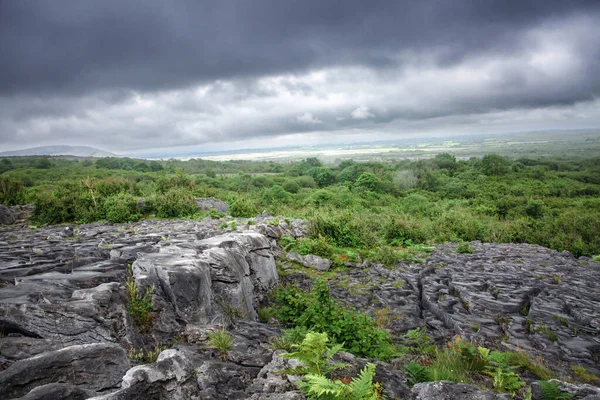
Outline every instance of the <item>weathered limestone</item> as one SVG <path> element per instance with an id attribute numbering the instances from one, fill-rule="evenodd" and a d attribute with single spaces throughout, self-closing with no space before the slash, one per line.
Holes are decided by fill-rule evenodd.
<path id="1" fill-rule="evenodd" d="M 274 241 L 283 235 L 302 236 L 307 231 L 304 221 L 277 219 L 265 214 L 255 218 L 255 225 L 248 225 L 244 218 L 223 228 L 220 220 L 184 221 L 146 221 L 124 225 L 101 223 L 81 225 L 67 231 L 61 226 L 25 230 L 20 223 L 0 228 L 0 398 L 36 400 L 60 398 L 71 399 L 251 399 L 303 399 L 293 384 L 296 378 L 277 373 L 293 362 L 273 353 L 270 342 L 281 333 L 278 327 L 256 322 L 257 308 L 267 292 L 280 281 L 273 256 L 277 255 L 289 278 L 307 288 L 314 271 L 305 276 L 298 264 L 325 271 L 331 266 L 331 260 L 282 252 Z M 403 263 L 391 269 L 367 262 L 349 266 L 330 282 L 333 295 L 372 315 L 400 343 L 406 330 L 423 326 L 440 342 L 458 334 L 485 346 L 522 350 L 533 358 L 540 357 L 563 379 L 570 378 L 570 365 L 581 365 L 599 376 L 600 338 L 600 263 L 536 246 L 508 244 L 484 244 L 473 242 L 474 254 L 456 254 L 455 245 L 438 246 L 423 264 Z M 471 386 L 442 382 L 407 387 L 400 360 L 392 365 L 378 362 L 376 380 L 381 382 L 389 399 L 502 399 L 503 395 L 489 393 Z M 152 327 L 146 331 L 135 325 L 129 314 L 125 282 L 130 271 L 140 294 L 152 287 Z M 208 334 L 224 327 L 232 334 L 232 346 L 225 357 L 207 345 Z M 163 350 L 156 363 L 130 366 L 128 351 L 153 351 L 159 344 Z M 596 386 L 559 384 L 578 398 L 590 400 L 599 396 Z M 354 377 L 368 361 L 340 352 L 337 360 L 351 365 L 345 373 Z M 533 383 L 534 400 L 538 389 Z"/>

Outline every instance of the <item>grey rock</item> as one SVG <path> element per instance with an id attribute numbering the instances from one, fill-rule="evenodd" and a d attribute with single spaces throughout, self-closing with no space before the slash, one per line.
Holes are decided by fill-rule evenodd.
<path id="1" fill-rule="evenodd" d="M 122 380 L 121 388 L 115 392 L 92 398 L 94 400 L 123 400 L 146 399 L 171 399 L 176 400 L 199 399 L 198 390 L 193 378 L 195 368 L 202 365 L 204 361 L 196 352 L 186 349 L 162 351 L 155 364 L 137 366 L 128 370 Z"/>
<path id="2" fill-rule="evenodd" d="M 17 222 L 19 217 L 19 212 L 15 209 L 17 208 L 7 206 L 0 204 L 0 225 L 11 225 Z"/>
<path id="3" fill-rule="evenodd" d="M 4 393 L 9 398 L 21 397 L 37 386 L 57 382 L 65 382 L 86 389 L 97 390 L 104 390 L 118 385 L 123 375 L 129 367 L 129 360 L 125 351 L 122 347 L 112 344 L 88 344 L 67 347 L 62 349 L 49 352 L 15 362 L 8 368 L 0 373 L 0 393 Z"/>
<path id="4" fill-rule="evenodd" d="M 306 267 L 311 267 L 317 270 L 321 271 L 325 271 L 329 269 L 332 265 L 332 261 L 315 255 L 307 255 L 303 257 L 303 265 Z"/>
<path id="5" fill-rule="evenodd" d="M 554 379 L 552 379 L 548 382 L 556 382 L 560 390 L 571 395 L 576 399 L 585 399 L 589 400 L 596 399 L 600 399 L 600 388 L 598 387 L 587 384 L 582 384 L 578 385 Z M 538 382 L 534 382 L 531 384 L 532 392 L 532 400 L 542 400 L 543 398 L 542 394 L 543 394 L 541 387 Z"/>
<path id="6" fill-rule="evenodd" d="M 301 264 L 304 264 L 304 260 L 303 256 L 295 252 L 291 252 L 287 253 L 286 257 L 291 260 L 297 262 Z"/>
<path id="7" fill-rule="evenodd" d="M 59 399 L 64 400 L 80 400 L 87 399 L 94 396 L 95 392 L 90 390 L 86 390 L 73 385 L 61 383 L 52 383 L 40 386 L 33 389 L 27 394 L 24 396 L 19 398 L 19 400 L 55 400 Z"/>
<path id="8" fill-rule="evenodd" d="M 73 237 L 74 235 L 74 228 L 71 226 L 67 226 L 63 229 L 63 233 L 62 231 L 64 237 Z"/>
<path id="9" fill-rule="evenodd" d="M 221 212 L 227 213 L 229 210 L 229 205 L 225 202 L 219 199 L 213 198 L 196 198 L 195 200 L 197 207 L 204 211 L 208 211 L 212 209 Z"/>
<path id="10" fill-rule="evenodd" d="M 441 381 L 415 384 L 412 390 L 413 400 L 455 400 L 459 399 L 464 400 L 496 400 L 505 399 L 507 400 L 513 398 L 509 395 L 489 393 L 470 385 L 461 384 L 457 384 L 453 382 Z"/>
<path id="11" fill-rule="evenodd" d="M 259 371 L 259 368 L 253 367 L 247 367 L 231 363 L 227 363 L 219 361 L 207 361 L 195 369 L 197 383 L 199 391 L 198 399 L 246 399 L 247 397 L 245 390 L 252 381 Z"/>
<path id="12" fill-rule="evenodd" d="M 274 393 L 280 394 L 298 391 L 295 384 L 300 377 L 291 375 L 283 374 L 280 371 L 287 369 L 293 369 L 303 364 L 294 359 L 283 358 L 280 354 L 285 352 L 281 350 L 277 350 L 273 354 L 270 362 L 261 369 L 256 378 L 248 388 L 248 392 L 253 393 L 269 394 Z"/>

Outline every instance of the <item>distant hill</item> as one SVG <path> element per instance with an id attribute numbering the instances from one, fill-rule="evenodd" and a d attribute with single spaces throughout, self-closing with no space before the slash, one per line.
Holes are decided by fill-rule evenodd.
<path id="1" fill-rule="evenodd" d="M 120 157 L 120 155 L 100 150 L 92 147 L 82 146 L 75 146 L 61 145 L 59 146 L 44 146 L 12 151 L 0 152 L 0 157 L 17 156 L 50 156 L 67 155 L 81 157 Z"/>

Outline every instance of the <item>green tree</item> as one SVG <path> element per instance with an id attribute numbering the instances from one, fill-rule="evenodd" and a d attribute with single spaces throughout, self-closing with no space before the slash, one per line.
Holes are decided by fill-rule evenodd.
<path id="1" fill-rule="evenodd" d="M 448 153 L 439 153 L 441 154 L 437 154 L 433 159 L 433 161 L 437 166 L 438 168 L 443 169 L 451 170 L 451 171 L 455 170 L 457 166 L 456 162 L 456 158 L 455 156 Z"/>
<path id="2" fill-rule="evenodd" d="M 319 187 L 323 187 L 328 186 L 335 183 L 335 176 L 331 169 L 323 166 L 324 167 L 318 167 L 311 170 L 311 175 Z"/>
<path id="3" fill-rule="evenodd" d="M 363 172 L 357 180 L 354 186 L 360 190 L 364 190 L 377 191 L 381 188 L 381 182 L 378 177 L 374 174 L 369 172 Z"/>
<path id="4" fill-rule="evenodd" d="M 508 158 L 501 156 L 497 154 L 487 154 L 482 158 L 481 163 L 481 167 L 484 174 L 488 175 L 498 176 L 506 174 L 509 170 L 510 162 Z"/>

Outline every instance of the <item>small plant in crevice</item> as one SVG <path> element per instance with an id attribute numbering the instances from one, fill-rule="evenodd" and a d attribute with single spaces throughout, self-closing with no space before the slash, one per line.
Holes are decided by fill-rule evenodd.
<path id="1" fill-rule="evenodd" d="M 308 332 L 301 343 L 293 346 L 296 351 L 282 354 L 283 357 L 296 359 L 304 364 L 293 369 L 281 371 L 283 373 L 303 376 L 303 380 L 296 383 L 308 399 L 341 399 L 364 400 L 376 400 L 382 398 L 383 390 L 380 384 L 373 382 L 376 366 L 368 362 L 359 375 L 353 378 L 347 383 L 340 379 L 331 379 L 327 376 L 338 370 L 345 368 L 347 364 L 333 362 L 332 359 L 335 354 L 342 349 L 343 345 L 335 344 L 328 346 L 329 339 L 327 333 Z"/>
<path id="2" fill-rule="evenodd" d="M 126 286 L 128 297 L 128 302 L 127 311 L 137 325 L 143 330 L 148 330 L 152 325 L 152 295 L 154 291 L 154 285 L 146 289 L 143 296 L 139 295 L 139 290 L 132 273 L 131 266 L 128 266 L 128 271 L 127 275 Z"/>
<path id="3" fill-rule="evenodd" d="M 407 345 L 411 348 L 412 351 L 421 354 L 432 354 L 435 350 L 435 346 L 431 344 L 431 338 L 424 327 L 416 328 L 408 331 L 403 336 Z"/>
<path id="4" fill-rule="evenodd" d="M 268 323 L 270 319 L 274 317 L 275 313 L 272 307 L 261 307 L 257 309 L 257 313 L 259 322 L 264 323 Z"/>
<path id="5" fill-rule="evenodd" d="M 587 370 L 584 366 L 580 365 L 572 365 L 571 370 L 577 378 L 586 383 L 592 383 L 600 380 L 597 376 L 587 371 Z"/>
<path id="6" fill-rule="evenodd" d="M 569 399 L 573 398 L 573 395 L 562 391 L 556 381 L 537 381 L 541 389 L 541 400 L 550 400 Z"/>
<path id="7" fill-rule="evenodd" d="M 460 242 L 457 247 L 457 253 L 464 254 L 471 254 L 475 252 L 475 249 L 471 247 L 470 247 L 468 242 Z"/>
<path id="8" fill-rule="evenodd" d="M 208 342 L 209 346 L 218 350 L 221 360 L 225 361 L 227 357 L 227 352 L 231 349 L 232 345 L 232 337 L 230 333 L 223 329 L 221 329 L 208 334 Z"/>
<path id="9" fill-rule="evenodd" d="M 163 350 L 161 346 L 156 346 L 153 350 L 147 351 L 140 349 L 130 348 L 128 355 L 129 359 L 135 362 L 142 364 L 151 364 L 156 362 L 159 355 Z"/>
<path id="10" fill-rule="evenodd" d="M 536 330 L 536 332 L 538 332 L 545 333 L 550 341 L 550 342 L 555 343 L 558 339 L 558 335 L 545 325 L 541 324 Z"/>
<path id="11" fill-rule="evenodd" d="M 528 303 L 521 305 L 521 307 L 519 313 L 522 316 L 528 316 L 529 314 L 531 305 Z"/>

